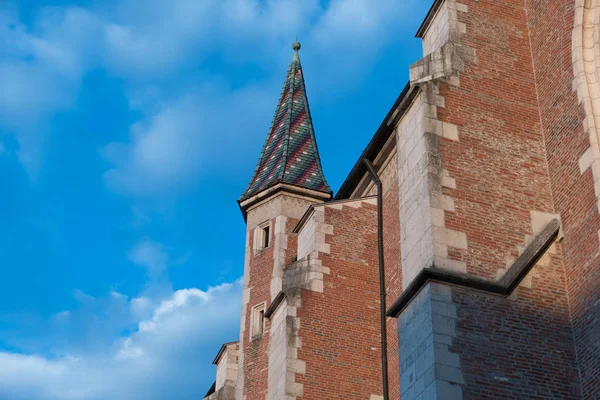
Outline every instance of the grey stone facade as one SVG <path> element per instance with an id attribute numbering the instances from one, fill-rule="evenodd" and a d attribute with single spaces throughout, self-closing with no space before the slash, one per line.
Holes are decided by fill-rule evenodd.
<path id="1" fill-rule="evenodd" d="M 464 382 L 459 356 L 449 350 L 453 339 L 456 335 L 456 306 L 452 301 L 452 291 L 450 287 L 442 284 L 434 283 L 428 283 L 403 311 L 398 318 L 401 399 L 406 400 L 425 400 L 442 399 L 455 400 L 462 399 L 462 390 L 461 386 Z"/>

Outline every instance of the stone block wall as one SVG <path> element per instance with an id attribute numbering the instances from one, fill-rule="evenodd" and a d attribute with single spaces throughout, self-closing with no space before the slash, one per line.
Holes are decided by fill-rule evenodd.
<path id="1" fill-rule="evenodd" d="M 233 343 L 228 345 L 227 345 L 225 350 L 217 364 L 217 370 L 215 388 L 217 391 L 226 385 L 229 385 L 235 387 L 237 379 L 238 360 L 239 352 L 239 347 L 238 343 Z"/>
<path id="2" fill-rule="evenodd" d="M 398 321 L 400 360 L 402 374 L 400 378 L 401 400 L 424 399 L 442 399 L 453 400 L 462 399 L 462 387 L 464 379 L 459 355 L 450 351 L 453 342 L 457 335 L 456 328 L 457 317 L 456 306 L 452 301 L 452 289 L 448 286 L 432 283 L 425 286 L 403 312 Z"/>
<path id="3" fill-rule="evenodd" d="M 429 191 L 429 181 L 430 149 L 425 129 L 425 106 L 420 95 L 415 100 L 400 122 L 397 128 L 397 148 L 401 230 L 400 235 L 402 253 L 402 281 L 405 287 L 409 284 L 420 271 L 433 263 L 434 253 L 432 230 L 431 197 Z"/>
<path id="4" fill-rule="evenodd" d="M 316 250 L 316 239 L 315 235 L 316 225 L 316 216 L 313 214 L 306 223 L 304 227 L 298 236 L 298 259 L 302 259 Z"/>
<path id="5" fill-rule="evenodd" d="M 450 32 L 449 16 L 448 9 L 448 4 L 445 0 L 438 10 L 423 37 L 422 43 L 423 55 L 427 55 L 439 48 L 448 41 Z"/>
<path id="6" fill-rule="evenodd" d="M 204 400 L 234 400 L 236 399 L 235 394 L 236 396 L 236 390 L 235 386 L 225 385 L 214 393 L 205 398 Z"/>
<path id="7" fill-rule="evenodd" d="M 288 314 L 287 301 L 277 309 L 270 321 L 270 333 L 268 371 L 268 400 L 286 399 L 287 352 L 287 344 L 288 342 L 286 318 Z"/>

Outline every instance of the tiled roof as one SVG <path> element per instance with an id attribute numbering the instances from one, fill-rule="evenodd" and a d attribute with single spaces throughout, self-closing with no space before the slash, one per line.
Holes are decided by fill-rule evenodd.
<path id="1" fill-rule="evenodd" d="M 332 193 L 325 179 L 322 169 L 320 160 L 307 98 L 303 74 L 298 52 L 300 45 L 297 41 L 293 46 L 294 54 L 284 85 L 272 124 L 251 182 L 240 200 L 242 201 L 274 185 L 282 183 L 326 193 Z"/>

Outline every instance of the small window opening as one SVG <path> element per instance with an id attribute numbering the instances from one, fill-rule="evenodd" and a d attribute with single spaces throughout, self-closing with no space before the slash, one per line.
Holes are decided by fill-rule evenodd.
<path id="1" fill-rule="evenodd" d="M 265 319 L 264 315 L 265 313 L 265 303 L 262 303 L 253 307 L 251 315 L 251 319 L 252 323 L 251 328 L 251 338 L 256 338 L 260 337 L 263 333 L 264 329 Z"/>
<path id="2" fill-rule="evenodd" d="M 263 228 L 263 246 L 261 247 L 265 248 L 269 247 L 270 241 L 270 226 L 268 225 Z"/>

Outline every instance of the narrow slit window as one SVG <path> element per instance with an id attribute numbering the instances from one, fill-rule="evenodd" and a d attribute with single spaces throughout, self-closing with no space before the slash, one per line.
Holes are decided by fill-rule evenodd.
<path id="1" fill-rule="evenodd" d="M 259 334 L 260 334 L 264 333 L 262 332 L 264 324 L 264 317 L 265 311 L 264 309 L 259 311 L 259 321 L 258 319 L 259 327 Z"/>
<path id="2" fill-rule="evenodd" d="M 263 246 L 261 247 L 265 248 L 269 247 L 270 241 L 270 226 L 268 225 L 263 228 Z"/>

